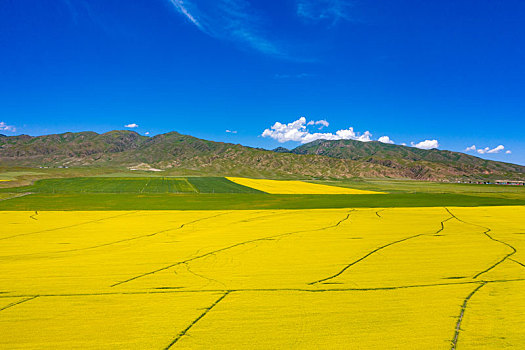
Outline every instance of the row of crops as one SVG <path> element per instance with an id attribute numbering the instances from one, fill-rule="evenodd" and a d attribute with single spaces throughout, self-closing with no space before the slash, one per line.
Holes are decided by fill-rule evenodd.
<path id="1" fill-rule="evenodd" d="M 34 185 L 0 189 L 0 192 L 21 193 L 29 192 L 36 193 L 261 193 L 260 191 L 235 183 L 227 179 L 220 177 L 193 177 L 195 178 L 165 177 L 124 178 L 118 177 L 81 177 L 77 178 L 47 179 L 36 181 Z"/>

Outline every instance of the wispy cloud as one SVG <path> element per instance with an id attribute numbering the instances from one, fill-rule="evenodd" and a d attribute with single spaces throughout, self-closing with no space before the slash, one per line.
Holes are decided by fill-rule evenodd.
<path id="1" fill-rule="evenodd" d="M 226 129 L 225 131 L 226 133 L 237 134 L 237 131 L 236 130 L 232 130 Z"/>
<path id="2" fill-rule="evenodd" d="M 63 4 L 67 7 L 71 19 L 76 25 L 80 24 L 83 20 L 87 20 L 101 29 L 107 33 L 111 35 L 117 31 L 122 32 L 111 24 L 104 20 L 104 17 L 97 13 L 93 10 L 91 5 L 94 1 L 84 0 L 62 0 Z"/>
<path id="3" fill-rule="evenodd" d="M 181 0 L 170 0 L 170 1 L 177 10 L 180 13 L 186 17 L 189 21 L 195 25 L 200 29 L 204 31 L 204 28 L 198 20 L 192 15 L 190 11 L 191 3 L 186 4 L 185 1 Z"/>
<path id="4" fill-rule="evenodd" d="M 314 74 L 306 73 L 299 73 L 297 74 L 275 74 L 274 77 L 276 79 L 299 79 L 312 77 L 316 76 Z"/>
<path id="5" fill-rule="evenodd" d="M 135 128 L 139 127 L 139 125 L 135 123 L 132 123 L 124 125 L 124 127 L 129 128 Z"/>
<path id="6" fill-rule="evenodd" d="M 243 45 L 265 54 L 276 56 L 286 57 L 286 55 L 278 45 L 267 37 L 262 29 L 262 20 L 255 12 L 247 0 L 216 0 L 212 1 L 182 0 L 169 0 L 176 10 L 201 31 L 209 36 Z M 197 3 L 203 5 L 198 7 Z"/>
<path id="7" fill-rule="evenodd" d="M 334 24 L 341 20 L 350 20 L 349 11 L 350 13 L 351 2 L 346 0 L 296 0 L 296 12 L 297 16 L 303 19 L 314 22 L 325 21 L 329 21 Z"/>
<path id="8" fill-rule="evenodd" d="M 346 129 L 337 130 L 335 133 L 322 133 L 316 132 L 312 133 L 308 130 L 307 126 L 317 125 L 328 126 L 329 124 L 326 120 L 312 121 L 307 122 L 305 117 L 300 117 L 299 119 L 287 124 L 276 122 L 269 128 L 265 129 L 261 136 L 264 137 L 269 137 L 276 140 L 281 143 L 289 141 L 293 141 L 302 143 L 306 143 L 321 139 L 328 140 L 332 140 L 351 139 L 365 142 L 372 141 L 372 135 L 368 130 L 361 134 L 354 131 L 353 126 Z"/>
<path id="9" fill-rule="evenodd" d="M 11 125 L 7 125 L 5 122 L 1 121 L 0 124 L 0 131 L 16 132 L 16 127 Z"/>

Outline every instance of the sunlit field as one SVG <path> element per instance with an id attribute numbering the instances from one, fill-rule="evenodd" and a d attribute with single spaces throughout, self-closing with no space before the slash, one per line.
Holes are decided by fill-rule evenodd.
<path id="1" fill-rule="evenodd" d="M 376 194 L 381 192 L 368 191 L 335 186 L 330 186 L 319 184 L 309 183 L 301 181 L 280 180 L 258 179 L 254 179 L 234 177 L 227 177 L 226 179 L 238 184 L 272 194 Z"/>
<path id="2" fill-rule="evenodd" d="M 523 126 L 525 107 L 525 0 L 409 1 L 312 0 L 149 0 L 129 1 L 92 0 L 0 0 L 0 350 L 500 350 L 525 350 L 525 134 Z"/>
<path id="3" fill-rule="evenodd" d="M 114 349 L 221 348 L 225 349 L 272 348 L 489 349 L 521 348 L 525 343 L 525 335 L 521 326 L 525 312 L 525 206 L 502 206 L 498 207 L 459 207 L 277 210 L 121 211 L 0 211 L 0 259 L 2 266 L 0 281 L 0 348 L 13 349 Z"/>

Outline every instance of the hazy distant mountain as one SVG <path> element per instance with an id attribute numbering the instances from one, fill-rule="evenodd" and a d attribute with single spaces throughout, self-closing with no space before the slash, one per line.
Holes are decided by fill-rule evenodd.
<path id="1" fill-rule="evenodd" d="M 272 150 L 273 152 L 282 153 L 292 153 L 291 150 L 288 149 L 283 147 L 278 147 Z"/>
<path id="2" fill-rule="evenodd" d="M 67 133 L 33 137 L 25 135 L 0 137 L 0 166 L 54 167 L 59 166 L 82 167 L 133 167 L 140 164 L 177 173 L 279 177 L 305 177 L 332 178 L 355 177 L 384 177 L 438 180 L 467 178 L 476 179 L 521 179 L 525 178 L 525 167 L 513 164 L 491 161 L 456 152 L 436 150 L 425 150 L 409 147 L 379 143 L 348 140 L 331 141 L 321 140 L 300 146 L 290 151 L 281 147 L 273 151 L 262 150 L 235 144 L 209 141 L 173 132 L 150 137 L 142 136 L 133 131 L 112 131 L 102 134 L 91 132 Z"/>

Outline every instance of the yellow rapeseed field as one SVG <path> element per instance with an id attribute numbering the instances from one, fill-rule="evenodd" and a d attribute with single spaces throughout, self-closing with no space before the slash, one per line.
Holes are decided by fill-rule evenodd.
<path id="1" fill-rule="evenodd" d="M 525 337 L 522 327 L 525 304 L 525 207 L 270 210 L 206 211 L 130 211 L 44 212 L 0 211 L 0 349 L 274 349 L 278 348 L 403 349 L 517 349 L 525 347 Z"/>
<path id="2" fill-rule="evenodd" d="M 227 177 L 227 179 L 238 184 L 256 189 L 271 194 L 381 194 L 382 192 L 369 191 L 340 187 L 309 183 L 301 181 L 285 180 L 279 180 L 257 179 L 233 177 Z"/>

